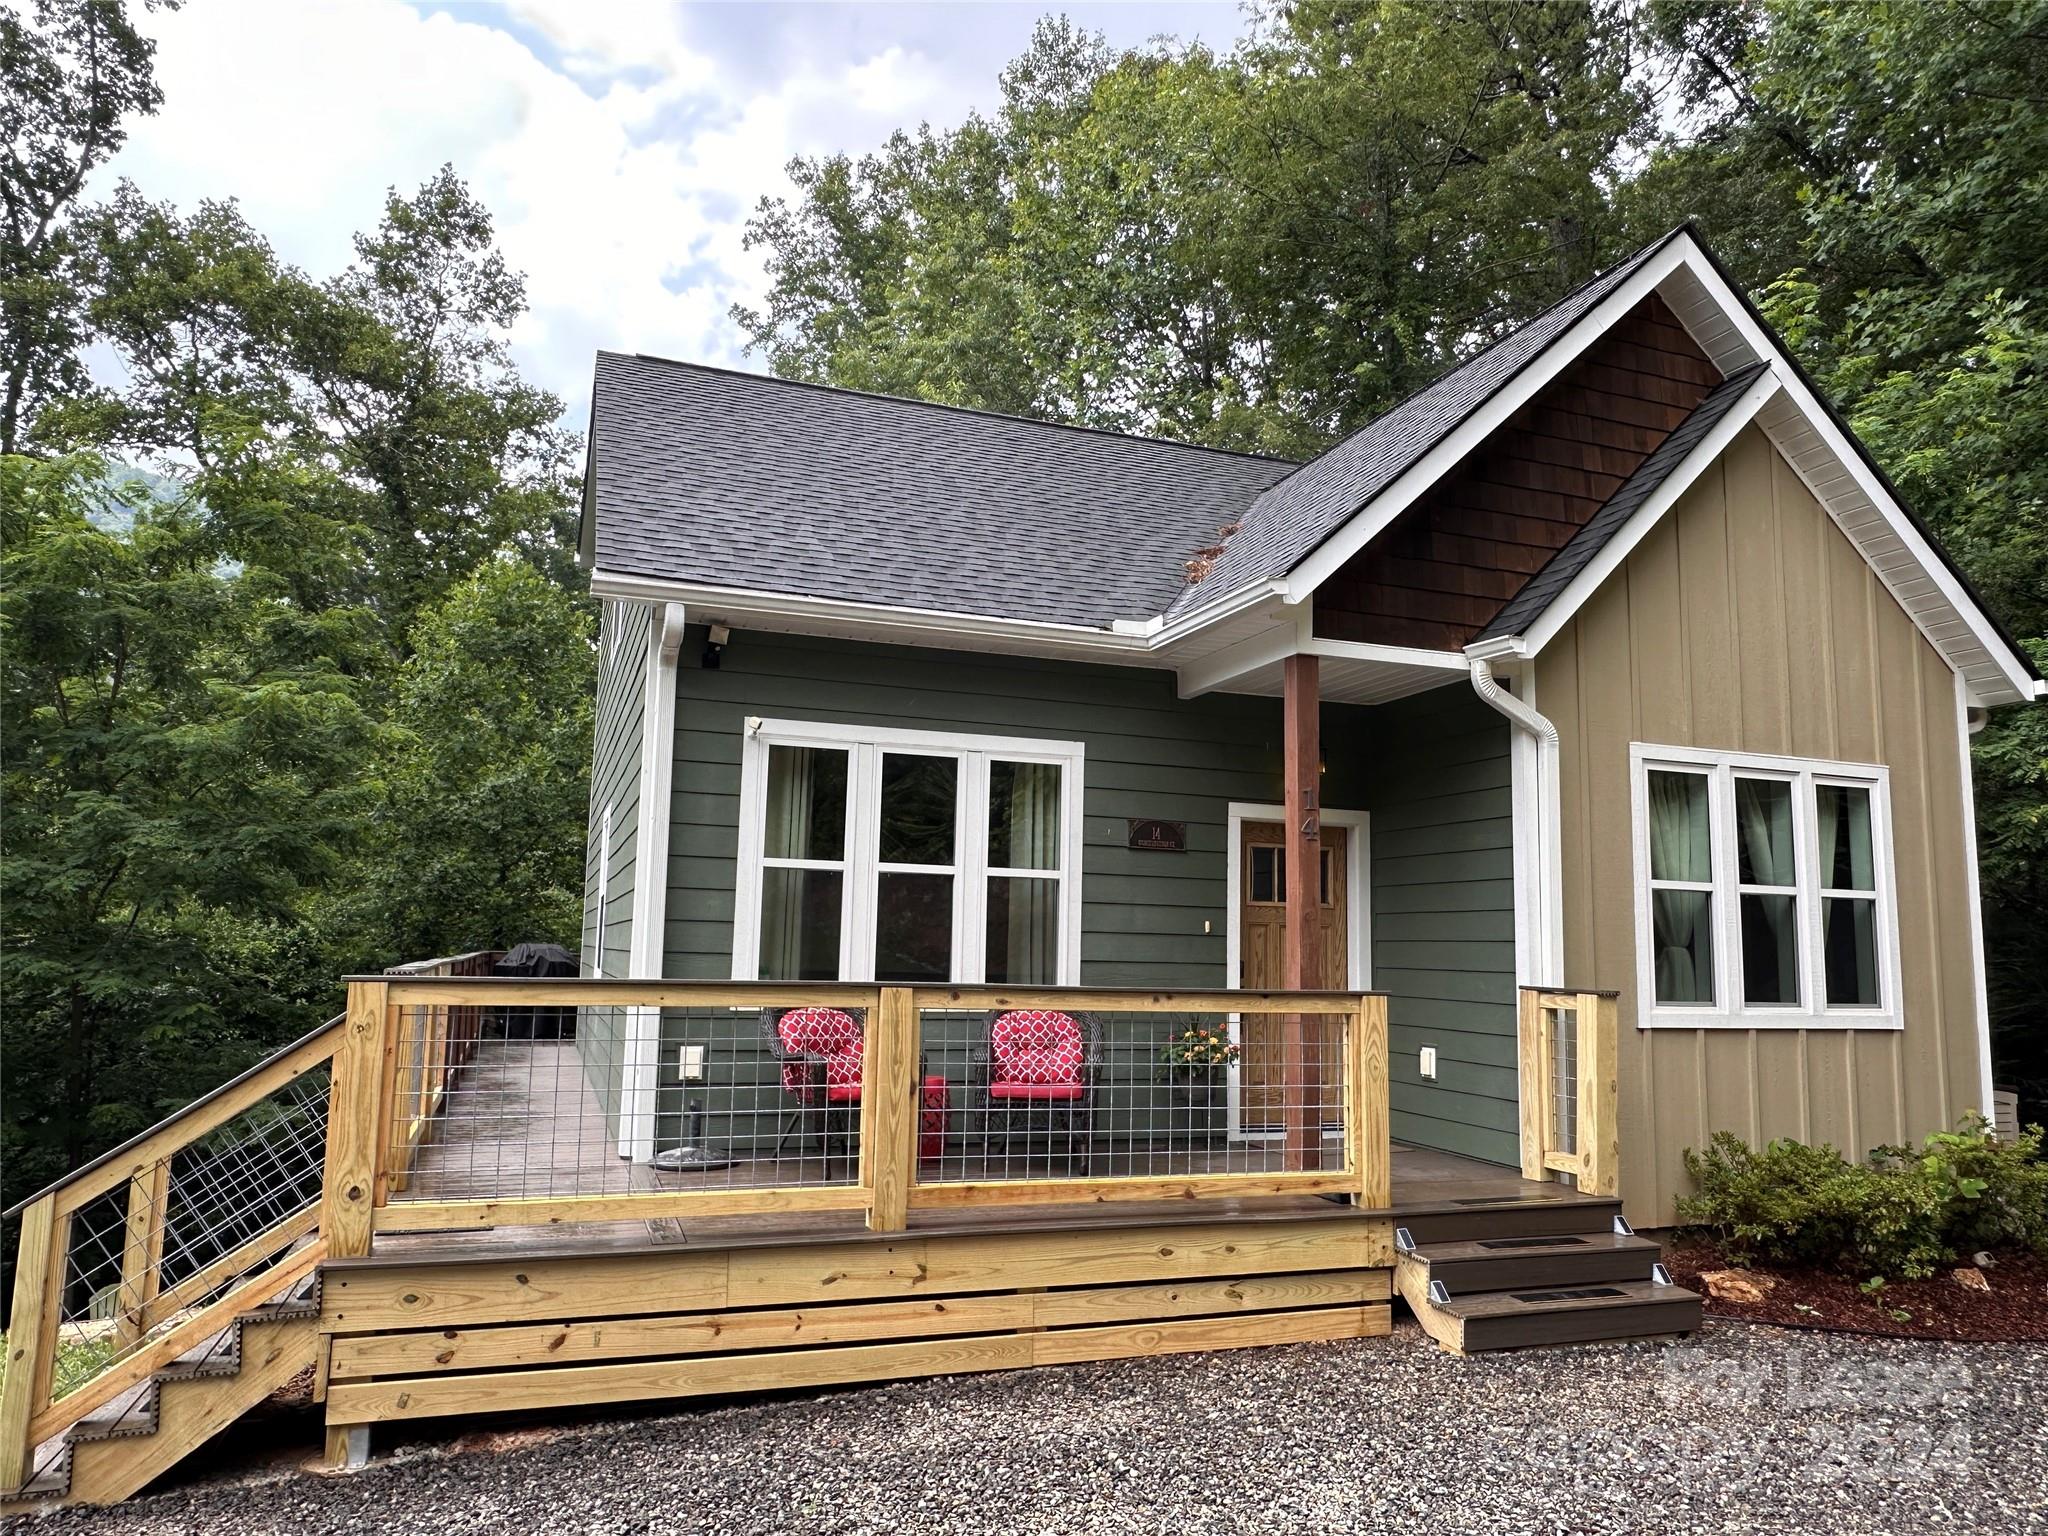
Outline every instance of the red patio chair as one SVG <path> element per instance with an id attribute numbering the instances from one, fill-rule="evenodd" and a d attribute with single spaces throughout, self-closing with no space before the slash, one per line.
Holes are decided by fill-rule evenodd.
<path id="1" fill-rule="evenodd" d="M 1089 1014 L 1029 1009 L 990 1015 L 982 1099 L 986 1140 L 1009 1140 L 1021 1127 L 1028 1133 L 1043 1124 L 1049 1144 L 1054 1131 L 1063 1130 L 1069 1166 L 1085 1174 L 1090 1168 L 1096 1083 L 1099 1069 L 1100 1034 Z"/>
<path id="2" fill-rule="evenodd" d="M 780 1063 L 782 1087 L 797 1103 L 786 1118 L 774 1149 L 778 1160 L 792 1133 L 808 1119 L 815 1125 L 823 1159 L 829 1168 L 835 1143 L 849 1152 L 862 1091 L 863 1025 L 856 1013 L 834 1008 L 798 1007 L 763 1013 L 764 1031 L 769 1052 Z"/>

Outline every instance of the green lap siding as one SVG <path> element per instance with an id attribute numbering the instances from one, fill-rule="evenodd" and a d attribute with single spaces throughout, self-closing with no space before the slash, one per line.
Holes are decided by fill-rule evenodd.
<path id="1" fill-rule="evenodd" d="M 1211 988 L 1226 984 L 1228 811 L 1231 801 L 1274 803 L 1280 798 L 1280 701 L 1223 694 L 1180 700 L 1170 672 L 851 643 L 756 632 L 736 633 L 713 668 L 704 667 L 704 630 L 691 628 L 680 653 L 665 939 L 667 975 L 712 978 L 731 976 L 742 735 L 747 717 L 1083 742 L 1082 985 Z M 1396 1137 L 1513 1163 L 1513 920 L 1506 726 L 1459 683 L 1421 698 L 1375 709 L 1325 707 L 1326 801 L 1333 808 L 1370 810 L 1375 981 L 1392 994 Z M 782 1107 L 771 1061 L 732 1038 L 732 1024 L 675 1019 L 664 1028 L 658 1138 L 666 1144 L 681 1131 L 677 1044 L 714 1027 L 725 1037 L 690 1097 L 768 1112 Z M 1136 1100 L 1150 1096 L 1151 1052 L 1113 1052 L 1105 1098 L 1113 1122 L 1140 1129 Z M 1188 823 L 1186 853 L 1138 852 L 1126 846 L 1129 817 L 1158 817 Z M 932 1029 L 933 1068 L 958 1082 L 967 1068 L 972 1028 Z M 1437 1086 L 1415 1077 L 1416 1044 L 1436 1043 L 1446 1062 Z M 1503 1028 L 1509 1055 L 1504 1100 L 1495 1046 Z M 1454 1000 L 1458 1030 L 1429 1034 Z M 711 1136 L 759 1129 L 706 1122 Z"/>
<path id="2" fill-rule="evenodd" d="M 599 683 L 595 710 L 591 797 L 587 836 L 581 975 L 617 976 L 629 974 L 634 904 L 647 659 L 651 638 L 651 608 L 643 603 L 607 602 L 601 622 Z M 578 1033 L 588 1077 L 615 1134 L 618 1106 L 623 1014 L 616 1010 L 585 1009 L 578 1021 Z M 608 858 L 604 846 L 605 809 L 610 808 Z M 600 891 L 600 869 L 607 877 Z"/>

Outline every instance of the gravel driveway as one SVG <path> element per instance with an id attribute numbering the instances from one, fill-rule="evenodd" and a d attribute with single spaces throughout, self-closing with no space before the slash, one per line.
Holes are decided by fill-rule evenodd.
<path id="1" fill-rule="evenodd" d="M 337 1532 L 946 1532 L 1036 1533 L 1289 1531 L 1536 1532 L 2010 1532 L 2048 1528 L 2048 1345 L 1933 1345 L 1715 1324 L 1689 1343 L 1612 1345 L 1456 1361 L 1403 1324 L 1393 1338 L 948 1379 L 580 1425 L 567 1430 L 436 1444 L 379 1445 L 379 1462 L 358 1474 L 189 1485 L 111 1511 L 63 1511 L 31 1523 L 36 1536 L 76 1532 L 243 1536 Z"/>

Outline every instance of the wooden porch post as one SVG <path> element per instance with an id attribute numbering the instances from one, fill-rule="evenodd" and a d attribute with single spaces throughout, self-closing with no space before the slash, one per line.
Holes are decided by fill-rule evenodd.
<path id="1" fill-rule="evenodd" d="M 329 1257 L 359 1257 L 371 1252 L 373 1218 L 381 1161 L 389 1156 L 386 1057 L 395 1048 L 397 1031 L 387 983 L 380 980 L 350 981 L 340 1044 L 332 1063 L 328 1131 L 320 1225 Z"/>
<path id="2" fill-rule="evenodd" d="M 1290 990 L 1316 990 L 1323 987 L 1320 926 L 1320 821 L 1319 658 L 1296 654 L 1284 661 L 1283 752 L 1286 870 L 1283 986 Z M 1318 1029 L 1312 1017 L 1294 1013 L 1282 1017 L 1282 1052 L 1284 1167 L 1291 1171 L 1319 1167 L 1322 1119 Z"/>

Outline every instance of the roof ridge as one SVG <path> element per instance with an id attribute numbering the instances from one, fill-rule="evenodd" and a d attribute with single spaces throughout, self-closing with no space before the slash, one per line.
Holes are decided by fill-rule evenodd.
<path id="1" fill-rule="evenodd" d="M 1282 456 L 1212 446 L 1150 434 L 1131 433 L 1061 421 L 876 391 L 859 389 L 640 352 L 625 352 L 599 347 L 597 355 L 625 358 L 710 374 L 813 390 L 828 394 L 889 402 L 1118 440 L 1161 445 L 1203 453 L 1300 467 L 1302 461 Z"/>

